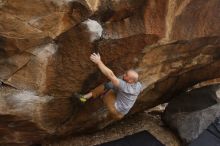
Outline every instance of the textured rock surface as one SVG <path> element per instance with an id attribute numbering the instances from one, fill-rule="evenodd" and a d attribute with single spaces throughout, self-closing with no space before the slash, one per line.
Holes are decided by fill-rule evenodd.
<path id="1" fill-rule="evenodd" d="M 211 0 L 208 2 L 205 0 L 184 0 L 182 1 L 178 0 L 176 1 L 170 1 L 170 11 L 174 11 L 175 12 L 171 14 L 176 18 L 172 20 L 174 21 L 170 21 L 171 25 L 171 29 L 169 38 L 172 40 L 174 39 L 178 40 L 189 39 L 200 37 L 211 36 L 219 36 L 220 31 L 219 28 L 219 24 L 220 18 L 219 9 L 220 1 L 218 0 Z"/>
<path id="2" fill-rule="evenodd" d="M 52 142 L 48 141 L 43 144 L 43 146 L 66 146 L 70 145 L 77 146 L 88 146 L 100 144 L 106 142 L 107 142 L 121 138 L 127 135 L 132 135 L 130 134 L 136 133 L 143 130 L 147 130 L 148 131 L 164 144 L 168 146 L 180 146 L 180 142 L 178 138 L 170 131 L 166 128 L 160 118 L 160 114 L 154 115 L 152 115 L 148 113 L 140 113 L 136 115 L 133 115 L 130 117 L 116 124 L 111 125 L 107 127 L 101 131 L 95 133 L 82 136 L 73 137 L 69 137 L 59 140 Z M 162 112 L 161 110 L 160 113 Z"/>
<path id="3" fill-rule="evenodd" d="M 141 95 L 140 95 L 139 99 L 133 109 L 133 113 L 147 108 L 149 108 L 169 100 L 169 98 L 178 93 L 182 90 L 198 82 L 212 78 L 215 78 L 219 76 L 218 69 L 219 63 L 218 65 L 219 52 L 218 54 L 219 47 L 215 48 L 208 48 L 203 43 L 204 47 L 199 47 L 200 49 L 196 51 L 196 50 L 204 41 L 204 39 L 193 40 L 190 44 L 188 41 L 184 42 L 177 42 L 152 48 L 148 48 L 146 52 L 148 52 L 141 58 L 142 62 L 137 66 L 140 70 L 140 77 L 145 89 Z M 87 123 L 88 119 L 91 119 L 95 123 L 97 128 L 110 122 L 111 121 L 104 121 L 106 114 L 106 112 L 98 101 L 92 101 L 87 104 L 79 111 L 77 115 L 73 115 L 73 117 L 61 127 L 59 128 L 59 132 L 64 133 L 68 132 L 71 129 L 76 129 L 75 132 L 94 128 L 90 122 Z M 213 41 L 214 45 L 216 43 L 218 38 L 213 38 L 209 40 L 209 45 Z M 211 52 L 206 49 L 211 49 L 213 54 L 212 58 L 210 55 Z M 80 123 L 84 123 L 83 127 L 78 124 Z M 200 72 L 200 76 L 196 75 Z M 170 52 L 174 52 L 171 55 Z M 190 51 L 194 50 L 193 53 Z M 203 72 L 202 70 L 207 70 Z M 95 111 L 90 111 L 93 109 Z M 190 47 L 186 46 L 190 45 Z"/>
<path id="4" fill-rule="evenodd" d="M 24 91 L 13 89 L 9 87 L 2 87 L 0 90 L 0 97 L 1 95 L 0 102 L 1 102 L 0 111 L 1 120 L 0 121 L 1 145 L 12 144 L 22 144 L 28 145 L 45 138 L 49 134 L 53 134 L 57 127 L 55 126 L 62 124 L 62 121 L 66 121 L 65 117 L 68 117 L 72 111 L 72 106 L 71 102 L 66 102 L 65 107 L 61 104 L 55 102 L 54 97 L 50 96 L 38 96 L 35 92 L 29 91 Z M 62 110 L 55 112 L 57 108 Z M 61 102 L 64 100 L 60 99 L 58 100 Z"/>
<path id="5" fill-rule="evenodd" d="M 84 1 L 76 1 L 69 3 L 72 1 L 62 0 L 59 1 L 55 0 L 51 0 L 43 1 L 35 0 L 31 1 L 27 0 L 17 1 L 14 0 L 10 1 L 5 0 L 1 0 L 0 10 L 2 14 L 0 18 L 1 24 L 0 31 L 0 35 L 8 38 L 27 39 L 43 38 L 48 37 L 54 38 L 67 30 L 81 21 L 83 18 L 88 17 L 90 10 L 87 3 Z"/>
<path id="6" fill-rule="evenodd" d="M 220 85 L 218 84 L 216 85 L 208 86 L 190 91 L 183 94 L 175 98 L 170 102 L 169 103 L 166 109 L 163 117 L 167 124 L 171 127 L 177 131 L 181 138 L 183 140 L 188 143 L 191 142 L 197 138 L 215 119 L 220 116 L 220 103 L 219 105 L 220 93 L 219 95 Z"/>
<path id="7" fill-rule="evenodd" d="M 71 101 L 70 97 L 74 91 L 86 92 L 95 87 L 106 80 L 97 68 L 89 60 L 90 52 L 99 51 L 104 62 L 118 75 L 128 68 L 137 68 L 145 89 L 130 113 L 135 113 L 162 103 L 169 101 L 171 97 L 188 88 L 200 82 L 220 77 L 219 69 L 220 65 L 220 54 L 219 49 L 220 45 L 219 18 L 219 0 L 182 0 L 141 0 L 137 1 L 131 0 L 48 0 L 42 1 L 36 0 L 32 1 L 26 0 L 19 1 L 15 0 L 0 0 L 0 79 L 5 85 L 1 90 L 1 94 L 0 111 L 0 134 L 5 136 L 0 139 L 0 143 L 30 144 L 37 142 L 46 137 L 51 139 L 71 133 L 75 134 L 100 129 L 113 122 L 105 119 L 107 112 L 101 100 L 90 101 L 83 107 L 78 107 L 77 103 Z M 101 26 L 103 30 L 101 39 L 92 42 L 94 35 L 90 28 L 100 34 L 98 28 L 84 23 L 89 19 L 96 20 Z M 4 126 L 7 122 L 16 126 Z M 14 102 L 14 97 L 19 98 L 18 102 Z M 26 102 L 31 103 L 24 106 L 20 106 Z M 29 113 L 29 105 L 33 107 Z M 37 131 L 33 136 L 33 128 Z M 78 123 L 84 123 L 83 127 Z"/>

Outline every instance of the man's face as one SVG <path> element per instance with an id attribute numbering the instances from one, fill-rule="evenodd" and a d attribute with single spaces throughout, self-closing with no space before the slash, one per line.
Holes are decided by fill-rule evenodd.
<path id="1" fill-rule="evenodd" d="M 134 81 L 132 71 L 126 71 L 123 75 L 123 80 L 129 83 L 133 83 Z"/>

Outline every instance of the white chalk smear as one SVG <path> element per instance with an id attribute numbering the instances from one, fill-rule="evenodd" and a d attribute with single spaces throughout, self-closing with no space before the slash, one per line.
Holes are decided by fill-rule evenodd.
<path id="1" fill-rule="evenodd" d="M 53 43 L 48 43 L 50 44 L 43 45 L 38 47 L 33 50 L 32 51 L 31 53 L 40 59 L 44 61 L 45 61 L 50 57 L 56 53 L 58 49 L 58 46 L 57 45 Z"/>
<path id="2" fill-rule="evenodd" d="M 8 104 L 12 109 L 10 110 L 14 110 L 13 109 L 18 112 L 28 113 L 32 113 L 37 110 L 36 109 L 40 107 L 48 102 L 54 98 L 50 96 L 39 96 L 35 93 L 31 91 L 22 91 L 20 92 L 15 94 L 8 97 L 7 98 L 6 100 Z"/>
<path id="3" fill-rule="evenodd" d="M 96 40 L 100 39 L 100 38 L 102 34 L 103 29 L 101 25 L 96 21 L 94 20 L 89 19 L 83 22 L 83 24 L 85 24 L 90 32 L 90 41 L 92 42 Z"/>

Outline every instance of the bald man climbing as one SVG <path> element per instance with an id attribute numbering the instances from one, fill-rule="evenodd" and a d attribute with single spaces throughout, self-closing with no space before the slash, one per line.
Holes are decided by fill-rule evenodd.
<path id="1" fill-rule="evenodd" d="M 80 94 L 75 95 L 80 99 L 81 102 L 85 102 L 89 99 L 93 97 L 98 97 L 102 95 L 103 95 L 103 100 L 107 107 L 109 111 L 111 116 L 115 119 L 118 120 L 122 118 L 127 114 L 134 104 L 137 98 L 137 97 L 141 91 L 141 84 L 138 80 L 138 74 L 135 70 L 130 70 L 126 71 L 122 78 L 123 79 L 116 77 L 114 73 L 106 66 L 104 64 L 101 59 L 100 55 L 94 53 L 90 55 L 90 60 L 96 64 L 104 75 L 111 81 L 109 82 L 99 86 L 90 92 L 84 95 L 78 95 Z"/>

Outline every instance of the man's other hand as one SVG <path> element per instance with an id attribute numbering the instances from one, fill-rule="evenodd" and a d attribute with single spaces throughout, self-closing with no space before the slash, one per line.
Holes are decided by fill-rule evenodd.
<path id="1" fill-rule="evenodd" d="M 90 55 L 90 60 L 96 64 L 100 63 L 101 62 L 101 58 L 99 52 L 98 54 L 94 53 Z"/>

